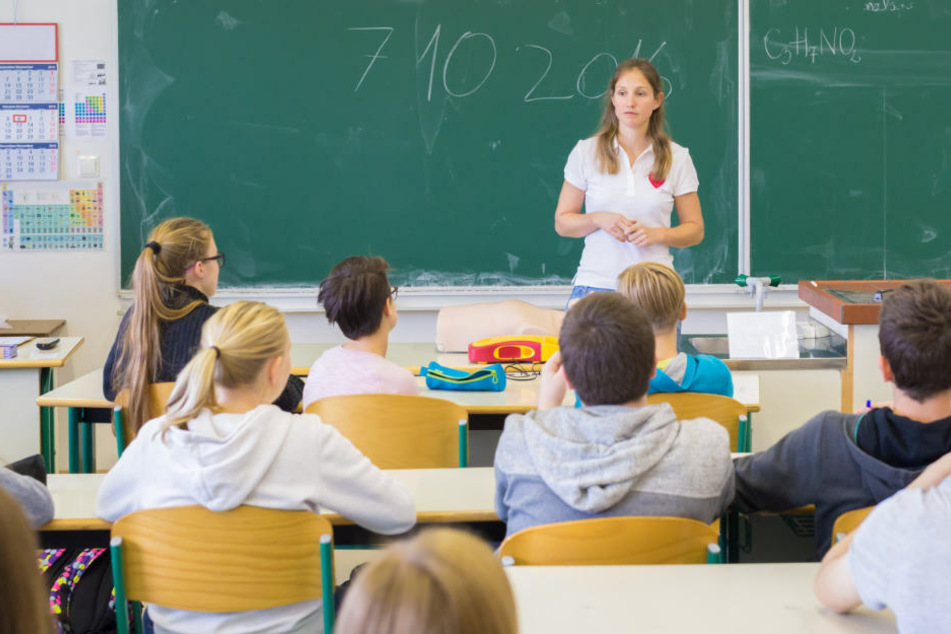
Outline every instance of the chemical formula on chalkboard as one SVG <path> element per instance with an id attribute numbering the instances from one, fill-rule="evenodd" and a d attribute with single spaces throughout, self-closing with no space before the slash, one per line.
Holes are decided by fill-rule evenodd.
<path id="1" fill-rule="evenodd" d="M 840 57 L 856 65 L 861 62 L 861 57 L 856 49 L 857 38 L 854 29 L 847 27 L 819 28 L 817 33 L 815 29 L 795 26 L 792 40 L 783 40 L 789 35 L 778 28 L 770 28 L 763 37 L 763 44 L 766 54 L 771 59 L 787 66 L 795 58 L 809 59 L 814 65 L 818 59 Z"/>

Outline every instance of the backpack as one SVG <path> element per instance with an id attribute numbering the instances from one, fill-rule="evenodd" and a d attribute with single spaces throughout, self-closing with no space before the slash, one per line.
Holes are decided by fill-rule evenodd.
<path id="1" fill-rule="evenodd" d="M 45 576 L 50 589 L 49 603 L 59 634 L 112 634 L 116 632 L 115 605 L 111 563 L 108 550 L 103 548 L 74 549 L 58 548 L 41 551 L 38 563 L 40 570 Z"/>

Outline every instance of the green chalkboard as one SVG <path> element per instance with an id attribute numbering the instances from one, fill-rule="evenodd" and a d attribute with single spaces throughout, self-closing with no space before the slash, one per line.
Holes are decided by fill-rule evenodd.
<path id="1" fill-rule="evenodd" d="M 735 276 L 737 259 L 737 8 L 735 0 L 673 0 L 663 3 L 623 0 L 418 0 L 119 0 L 120 124 L 122 271 L 125 281 L 148 230 L 163 219 L 185 214 L 207 220 L 228 260 L 221 283 L 236 287 L 314 285 L 339 260 L 352 254 L 380 254 L 392 262 L 394 283 L 413 286 L 547 285 L 568 283 L 579 261 L 583 241 L 558 237 L 553 230 L 553 215 L 568 153 L 579 138 L 591 136 L 601 112 L 600 96 L 617 61 L 633 55 L 652 58 L 666 81 L 673 138 L 690 149 L 701 179 L 700 196 L 707 227 L 704 244 L 675 253 L 676 265 L 688 282 L 723 282 Z"/>
<path id="2" fill-rule="evenodd" d="M 951 53 L 951 4 L 945 0 L 798 0 L 786 2 L 751 0 L 751 260 L 755 274 L 780 274 L 786 282 L 798 279 L 861 279 L 951 276 L 951 251 L 947 237 L 951 227 Z"/>

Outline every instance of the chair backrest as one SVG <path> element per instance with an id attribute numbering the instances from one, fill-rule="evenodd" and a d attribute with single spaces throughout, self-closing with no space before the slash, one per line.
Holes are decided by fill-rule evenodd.
<path id="1" fill-rule="evenodd" d="M 678 419 L 685 420 L 703 417 L 713 420 L 727 429 L 730 439 L 731 452 L 750 452 L 751 438 L 747 408 L 741 403 L 727 396 L 699 393 L 682 392 L 680 393 L 657 393 L 648 395 L 648 404 L 669 403 Z"/>
<path id="2" fill-rule="evenodd" d="M 216 513 L 198 505 L 139 511 L 123 517 L 112 525 L 112 535 L 117 601 L 136 600 L 175 609 L 216 613 L 265 609 L 333 595 L 332 529 L 328 520 L 311 512 L 268 509 L 246 506 Z M 322 535 L 327 546 L 321 554 Z"/>
<path id="3" fill-rule="evenodd" d="M 116 395 L 113 424 L 118 446 L 118 452 L 120 456 L 125 448 L 135 437 L 138 430 L 133 428 L 127 417 L 123 415 L 123 411 L 129 404 L 129 390 L 123 390 Z M 148 396 L 149 400 L 149 419 L 155 418 L 165 413 L 167 403 L 175 384 L 174 382 L 150 383 Z"/>
<path id="4" fill-rule="evenodd" d="M 440 399 L 420 396 L 392 394 L 362 394 L 327 397 L 311 403 L 304 412 L 318 414 L 324 422 L 336 428 L 378 467 L 384 469 L 439 468 L 466 466 L 468 458 L 468 415 L 465 409 L 454 403 Z"/>
<path id="5" fill-rule="evenodd" d="M 832 543 L 834 543 L 856 529 L 875 507 L 874 505 L 846 512 L 838 516 L 833 524 Z"/>
<path id="6" fill-rule="evenodd" d="M 510 556 L 516 565 L 608 565 L 709 563 L 712 552 L 719 561 L 718 532 L 714 527 L 692 519 L 673 517 L 639 517 L 597 518 L 535 526 L 518 532 L 504 540 L 498 552 L 504 561 Z"/>

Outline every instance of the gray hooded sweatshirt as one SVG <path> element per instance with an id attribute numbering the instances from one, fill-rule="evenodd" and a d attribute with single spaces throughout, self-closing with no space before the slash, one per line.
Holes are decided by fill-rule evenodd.
<path id="1" fill-rule="evenodd" d="M 708 419 L 678 421 L 668 403 L 635 408 L 622 405 L 604 405 L 577 409 L 565 407 L 508 416 L 495 456 L 496 493 L 495 506 L 499 517 L 507 523 L 507 536 L 536 525 L 608 516 L 680 516 L 711 523 L 727 508 L 734 495 L 734 480 L 727 432 L 722 426 Z"/>

